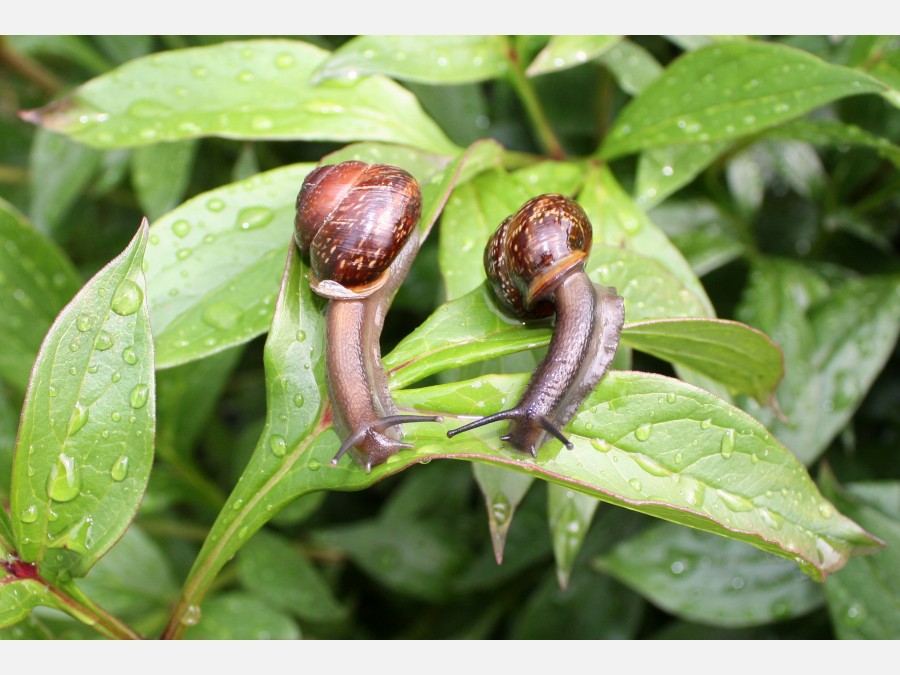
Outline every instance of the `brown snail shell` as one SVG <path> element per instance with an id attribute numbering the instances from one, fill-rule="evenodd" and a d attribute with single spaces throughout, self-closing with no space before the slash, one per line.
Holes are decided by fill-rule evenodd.
<path id="1" fill-rule="evenodd" d="M 384 275 L 414 232 L 421 213 L 422 197 L 417 181 L 407 172 L 397 166 L 348 161 L 338 164 L 319 167 L 308 175 L 297 197 L 295 224 L 295 240 L 302 251 L 309 254 L 313 290 L 327 297 L 366 296 L 386 282 Z"/>

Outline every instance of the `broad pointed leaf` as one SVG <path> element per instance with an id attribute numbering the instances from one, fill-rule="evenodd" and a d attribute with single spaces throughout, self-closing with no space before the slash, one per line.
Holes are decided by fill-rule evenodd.
<path id="1" fill-rule="evenodd" d="M 148 229 L 145 222 L 124 252 L 98 273 L 61 312 L 45 338 L 28 386 L 13 464 L 11 505 L 17 550 L 24 561 L 40 563 L 42 574 L 50 578 L 65 572 L 82 576 L 124 533 L 139 506 L 151 468 L 155 422 L 154 364 L 144 278 L 141 267 Z"/>
<path id="2" fill-rule="evenodd" d="M 580 65 L 596 58 L 609 50 L 621 40 L 621 36 L 613 35 L 590 35 L 586 36 L 572 35 L 553 35 L 548 43 L 527 68 L 526 75 L 533 76 L 554 72 Z"/>
<path id="3" fill-rule="evenodd" d="M 207 136 L 248 139 L 317 140 L 343 141 L 370 140 L 406 144 L 453 156 L 459 151 L 424 112 L 410 93 L 389 79 L 377 76 L 361 78 L 353 83 L 311 83 L 312 74 L 331 54 L 305 42 L 286 40 L 254 40 L 163 52 L 136 59 L 77 88 L 65 98 L 46 107 L 24 113 L 23 118 L 93 147 L 108 148 L 130 147 Z"/>

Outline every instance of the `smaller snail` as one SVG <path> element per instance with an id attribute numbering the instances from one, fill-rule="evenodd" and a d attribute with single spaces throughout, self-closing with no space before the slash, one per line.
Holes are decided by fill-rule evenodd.
<path id="1" fill-rule="evenodd" d="M 447 432 L 449 437 L 496 421 L 511 420 L 507 434 L 501 437 L 518 450 L 536 457 L 538 449 L 553 436 L 571 449 L 572 444 L 561 431 L 608 369 L 615 354 L 624 320 L 624 302 L 614 289 L 593 283 L 584 271 L 592 240 L 592 227 L 584 211 L 576 202 L 560 194 L 545 194 L 529 200 L 513 215 L 505 219 L 486 245 L 484 260 L 489 286 L 498 303 L 506 312 L 523 319 L 536 319 L 556 315 L 554 330 L 547 355 L 535 370 L 520 400 L 514 408 L 485 417 Z"/>
<path id="2" fill-rule="evenodd" d="M 379 340 L 387 311 L 394 295 L 409 270 L 420 244 L 416 226 L 420 216 L 422 199 L 417 181 L 409 174 L 396 166 L 349 161 L 317 168 L 307 176 L 297 197 L 294 238 L 300 250 L 309 255 L 311 289 L 329 301 L 326 313 L 326 370 L 329 395 L 334 408 L 335 426 L 344 442 L 332 461 L 336 463 L 348 450 L 367 472 L 410 444 L 402 443 L 399 425 L 413 422 L 440 421 L 440 417 L 398 414 L 388 389 L 387 376 L 382 365 Z"/>

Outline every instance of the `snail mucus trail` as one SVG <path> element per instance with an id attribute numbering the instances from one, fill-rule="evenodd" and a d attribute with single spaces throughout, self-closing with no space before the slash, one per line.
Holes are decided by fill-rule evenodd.
<path id="1" fill-rule="evenodd" d="M 336 463 L 348 451 L 367 472 L 404 448 L 413 447 L 403 442 L 399 424 L 442 420 L 438 417 L 399 414 L 389 392 L 387 378 L 381 359 L 380 337 L 389 305 L 410 268 L 419 247 L 417 224 L 421 213 L 422 196 L 416 179 L 397 166 L 350 161 L 316 168 L 306 178 L 297 197 L 294 238 L 300 250 L 309 256 L 311 290 L 329 300 L 326 312 L 326 368 L 328 392 L 334 411 L 335 427 L 344 442 L 331 463 Z"/>
<path id="2" fill-rule="evenodd" d="M 624 321 L 624 302 L 615 289 L 591 282 L 584 269 L 592 241 L 592 227 L 582 208 L 570 198 L 557 194 L 544 194 L 529 200 L 514 214 L 506 219 L 492 236 L 485 249 L 484 262 L 492 295 L 503 310 L 521 319 L 540 319 L 555 313 L 554 331 L 546 356 L 534 371 L 523 394 L 514 408 L 484 417 L 448 432 L 448 437 L 497 421 L 510 420 L 508 432 L 500 438 L 518 450 L 536 457 L 538 449 L 553 436 L 571 449 L 573 445 L 561 431 L 608 369 L 615 355 Z"/>

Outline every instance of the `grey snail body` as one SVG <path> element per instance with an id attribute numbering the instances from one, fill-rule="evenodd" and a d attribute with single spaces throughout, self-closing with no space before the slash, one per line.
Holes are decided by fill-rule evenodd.
<path id="1" fill-rule="evenodd" d="M 583 269 L 592 241 L 592 228 L 587 216 L 577 203 L 563 195 L 547 194 L 531 199 L 501 224 L 486 246 L 484 260 L 489 286 L 498 303 L 506 312 L 523 319 L 543 318 L 555 314 L 554 332 L 546 356 L 534 371 L 518 403 L 514 408 L 482 418 L 448 432 L 449 437 L 496 421 L 510 420 L 508 431 L 502 438 L 516 449 L 536 457 L 538 449 L 552 437 L 572 448 L 562 430 L 608 369 L 615 354 L 624 320 L 624 302 L 614 289 L 592 283 Z"/>
<path id="2" fill-rule="evenodd" d="M 387 377 L 381 361 L 380 337 L 389 305 L 411 266 L 419 247 L 417 225 L 421 212 L 421 191 L 413 176 L 396 166 L 350 161 L 320 167 L 309 173 L 297 197 L 294 238 L 300 250 L 309 256 L 311 290 L 329 300 L 326 312 L 326 368 L 329 397 L 333 406 L 335 427 L 343 441 L 333 463 L 350 450 L 355 461 L 368 471 L 410 444 L 402 443 L 399 424 L 441 420 L 437 416 L 399 415 L 388 388 Z"/>

